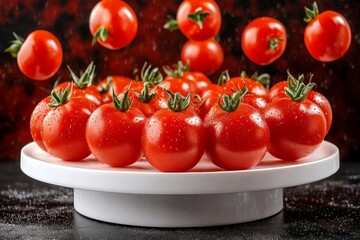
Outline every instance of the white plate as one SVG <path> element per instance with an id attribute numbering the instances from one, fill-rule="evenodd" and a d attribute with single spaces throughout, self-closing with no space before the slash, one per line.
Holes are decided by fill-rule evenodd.
<path id="1" fill-rule="evenodd" d="M 74 188 L 74 205 L 76 210 L 84 215 L 92 218 L 109 222 L 133 225 L 163 227 L 186 227 L 219 225 L 251 221 L 270 216 L 280 211 L 283 206 L 282 195 L 282 188 L 309 183 L 328 177 L 337 171 L 339 167 L 339 151 L 336 146 L 328 142 L 324 141 L 316 152 L 307 157 L 294 162 L 284 162 L 267 154 L 260 164 L 250 170 L 236 171 L 224 171 L 218 168 L 204 157 L 191 171 L 182 173 L 163 173 L 154 169 L 143 159 L 125 168 L 112 168 L 98 162 L 91 156 L 81 162 L 67 162 L 51 156 L 43 151 L 34 143 L 27 144 L 21 151 L 21 168 L 24 173 L 33 178 L 47 183 Z"/>

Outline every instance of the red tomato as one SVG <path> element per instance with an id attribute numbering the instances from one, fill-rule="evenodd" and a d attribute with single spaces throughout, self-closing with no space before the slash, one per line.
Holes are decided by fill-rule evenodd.
<path id="1" fill-rule="evenodd" d="M 218 101 L 221 96 L 225 93 L 222 88 L 219 85 L 215 84 L 210 84 L 207 90 L 202 93 L 204 94 L 200 96 L 201 98 L 202 103 L 201 104 L 199 107 L 199 111 L 200 111 L 199 115 L 203 120 L 207 114 L 214 105 L 217 104 Z"/>
<path id="2" fill-rule="evenodd" d="M 187 71 L 183 72 L 183 78 L 187 79 L 194 82 L 195 84 L 195 93 L 201 96 L 207 89 L 212 83 L 208 77 L 203 73 L 199 72 L 192 72 Z"/>
<path id="3" fill-rule="evenodd" d="M 50 96 L 45 98 L 37 104 L 33 111 L 31 115 L 30 122 L 30 132 L 33 139 L 38 146 L 45 151 L 47 151 L 42 138 L 41 133 L 43 126 L 43 121 L 46 116 L 51 109 L 48 104 L 51 102 Z"/>
<path id="4" fill-rule="evenodd" d="M 204 151 L 204 141 L 205 139 L 203 122 L 197 114 L 188 107 L 189 101 L 184 107 L 182 103 L 178 102 L 172 106 L 182 106 L 181 110 L 177 112 L 169 109 L 162 109 L 149 118 L 145 125 L 142 136 L 142 143 L 144 155 L 150 164 L 155 168 L 164 172 L 182 172 L 187 171 L 194 167 L 200 160 Z"/>
<path id="5" fill-rule="evenodd" d="M 351 32 L 350 27 L 346 19 L 342 15 L 337 12 L 333 11 L 325 11 L 319 14 L 319 11 L 317 7 L 316 3 L 314 1 L 313 10 L 307 8 L 307 17 L 305 20 L 308 24 L 305 29 L 304 34 L 304 40 L 306 47 L 313 58 L 319 61 L 324 62 L 329 62 L 337 60 L 345 54 L 349 48 L 351 41 Z"/>
<path id="6" fill-rule="evenodd" d="M 187 94 L 195 92 L 195 88 L 196 86 L 194 82 L 186 78 L 182 77 L 180 77 L 166 76 L 164 80 L 157 86 L 160 88 L 168 90 L 172 92 L 179 92 L 181 95 L 186 96 Z"/>
<path id="7" fill-rule="evenodd" d="M 68 98 L 66 97 L 58 97 L 62 100 L 58 102 L 57 106 L 53 106 L 43 120 L 43 128 L 41 134 L 45 146 L 49 154 L 62 159 L 66 161 L 79 161 L 90 155 L 90 150 L 86 141 L 85 130 L 87 121 L 91 114 L 96 108 L 94 104 L 83 97 L 73 97 Z M 52 97 L 52 103 L 57 102 Z"/>
<path id="8" fill-rule="evenodd" d="M 207 75 L 211 74 L 218 70 L 223 63 L 224 57 L 223 51 L 221 46 L 215 39 L 209 39 L 204 41 L 196 41 L 190 40 L 186 42 L 182 48 L 181 53 L 181 61 L 185 64 L 189 64 L 190 68 L 190 71 L 197 72 L 201 72 Z"/>
<path id="9" fill-rule="evenodd" d="M 51 33 L 47 31 L 43 30 L 36 30 L 31 33 L 26 39 L 25 41 L 20 37 L 14 34 L 16 39 L 10 47 L 6 51 L 11 53 L 15 57 L 17 58 L 17 63 L 19 67 L 21 72 L 26 76 L 34 80 L 44 80 L 48 79 L 54 75 L 59 69 L 62 63 L 63 53 L 61 44 L 57 38 Z"/>
<path id="10" fill-rule="evenodd" d="M 268 103 L 266 97 L 256 95 L 256 94 L 249 93 L 245 95 L 242 100 L 242 103 L 245 103 L 257 109 L 261 114 L 264 113 L 266 107 Z"/>
<path id="11" fill-rule="evenodd" d="M 327 98 L 320 93 L 313 90 L 311 90 L 307 95 L 306 99 L 307 99 L 313 102 L 319 106 L 323 112 L 325 116 L 326 120 L 326 134 L 329 131 L 332 123 L 332 110 L 331 105 Z M 287 85 L 287 81 L 282 81 L 277 83 L 272 87 L 270 88 L 269 93 L 269 97 L 270 101 L 274 100 L 274 99 L 283 97 L 287 97 L 287 96 L 284 89 Z"/>
<path id="12" fill-rule="evenodd" d="M 128 45 L 132 42 L 136 35 L 138 30 L 138 23 L 136 15 L 133 9 L 126 2 L 117 0 L 102 0 L 95 5 L 91 12 L 89 22 L 89 26 L 91 33 L 93 37 L 93 43 L 97 41 L 99 43 L 103 46 L 109 49 L 114 50 L 120 49 Z"/>
<path id="13" fill-rule="evenodd" d="M 137 161 L 142 156 L 141 139 L 141 135 L 145 122 L 145 116 L 136 108 L 132 106 L 129 106 L 129 102 L 125 104 L 124 108 L 118 106 L 121 105 L 120 100 L 114 99 L 115 103 L 104 104 L 94 111 L 87 122 L 86 131 L 86 138 L 90 149 L 94 156 L 101 162 L 113 167 L 124 167 Z M 125 101 L 129 101 L 126 96 Z"/>
<path id="14" fill-rule="evenodd" d="M 205 118 L 204 122 L 206 133 L 205 153 L 214 164 L 226 170 L 241 170 L 250 168 L 258 164 L 265 155 L 270 136 L 269 129 L 263 117 L 256 109 L 249 105 L 241 102 L 238 107 L 234 107 L 230 110 L 225 110 L 221 108 L 219 104 L 214 105 Z"/>
<path id="15" fill-rule="evenodd" d="M 221 25 L 221 12 L 216 2 L 212 0 L 207 0 L 203 1 L 197 0 L 184 0 L 179 6 L 177 12 L 176 19 L 178 27 L 183 34 L 189 39 L 197 41 L 203 41 L 213 37 L 219 32 Z"/>
<path id="16" fill-rule="evenodd" d="M 286 34 L 286 30 L 282 23 L 275 19 L 270 17 L 261 17 L 255 19 L 248 24 L 243 31 L 241 37 L 241 45 L 244 53 L 250 60 L 259 65 L 266 65 L 270 64 L 276 60 L 284 53 L 286 46 L 287 39 Z"/>

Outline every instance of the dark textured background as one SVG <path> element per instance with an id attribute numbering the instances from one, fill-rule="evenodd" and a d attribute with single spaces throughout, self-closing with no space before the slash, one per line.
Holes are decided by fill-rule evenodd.
<path id="1" fill-rule="evenodd" d="M 31 112 L 37 103 L 49 93 L 56 79 L 60 76 L 64 82 L 69 76 L 66 66 L 70 66 L 77 72 L 84 69 L 92 59 L 96 63 L 98 80 L 110 75 L 118 74 L 132 76 L 134 69 L 142 66 L 145 61 L 159 67 L 177 62 L 181 47 L 187 39 L 179 32 L 170 33 L 161 27 L 170 15 L 175 16 L 176 10 L 180 1 L 162 1 L 158 0 L 146 1 L 127 1 L 134 9 L 139 19 L 139 33 L 131 45 L 121 50 L 111 51 L 97 45 L 92 48 L 88 22 L 90 11 L 97 1 L 44 0 L 24 0 L 18 1 L 0 0 L 0 161 L 10 160 L 19 162 L 19 153 L 22 146 L 31 141 L 29 130 L 29 120 Z M 215 81 L 222 70 L 228 69 L 231 75 L 239 74 L 243 69 L 252 74 L 256 69 L 259 73 L 268 72 L 272 77 L 272 84 L 285 79 L 287 69 L 294 74 L 314 74 L 313 81 L 318 84 L 316 90 L 327 96 L 332 105 L 334 114 L 333 125 L 326 139 L 336 144 L 340 149 L 341 161 L 359 161 L 360 117 L 360 76 L 358 72 L 360 68 L 360 24 L 360 19 L 357 14 L 360 10 L 360 1 L 353 0 L 345 1 L 318 1 L 320 10 L 330 9 L 338 11 L 348 19 L 353 35 L 351 46 L 347 54 L 338 61 L 330 63 L 321 63 L 311 58 L 303 44 L 303 31 L 306 25 L 302 20 L 304 16 L 303 6 L 311 6 L 311 1 L 243 1 L 227 0 L 218 2 L 221 9 L 223 22 L 219 38 L 225 54 L 225 60 L 220 70 L 210 77 Z M 21 74 L 14 59 L 4 52 L 13 38 L 13 31 L 24 37 L 35 29 L 46 29 L 54 33 L 63 45 L 64 57 L 61 69 L 53 78 L 43 82 L 35 82 L 28 79 Z M 276 18 L 286 26 L 288 37 L 288 44 L 284 55 L 277 61 L 269 66 L 261 67 L 254 64 L 244 57 L 239 42 L 239 36 L 247 23 L 252 19 L 266 15 Z"/>

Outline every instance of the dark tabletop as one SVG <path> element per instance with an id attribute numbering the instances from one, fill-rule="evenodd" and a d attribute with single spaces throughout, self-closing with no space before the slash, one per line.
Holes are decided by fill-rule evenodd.
<path id="1" fill-rule="evenodd" d="M 19 163 L 0 163 L 0 239 L 360 239 L 360 163 L 352 163 L 348 162 L 342 163 L 340 169 L 335 175 L 318 182 L 290 188 L 284 189 L 284 209 L 277 215 L 258 221 L 248 223 L 225 226 L 201 228 L 167 229 L 138 227 L 118 225 L 101 222 L 87 218 L 77 213 L 73 207 L 73 190 L 39 182 L 28 177 L 20 171 Z"/>

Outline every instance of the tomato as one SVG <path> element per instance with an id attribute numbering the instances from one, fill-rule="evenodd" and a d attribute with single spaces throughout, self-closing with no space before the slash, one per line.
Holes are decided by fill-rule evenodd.
<path id="1" fill-rule="evenodd" d="M 79 77 L 69 68 L 70 73 L 72 80 L 72 82 L 64 82 L 58 85 L 53 89 L 57 91 L 61 89 L 65 89 L 70 83 L 71 87 L 71 95 L 74 96 L 78 97 L 80 96 L 85 98 L 93 103 L 97 106 L 99 106 L 103 103 L 102 101 L 102 97 L 96 86 L 92 84 L 95 74 L 95 67 L 92 62 L 91 62 L 86 69 L 83 74 Z"/>
<path id="2" fill-rule="evenodd" d="M 66 89 L 57 93 L 53 90 L 51 100 L 52 105 L 50 110 L 45 117 L 43 121 L 43 125 L 41 134 L 45 147 L 50 154 L 66 161 L 79 161 L 90 155 L 90 150 L 86 141 L 85 131 L 87 122 L 92 112 L 96 109 L 96 105 L 83 97 L 77 97 L 73 96 L 69 97 L 69 85 Z M 53 97 L 55 93 L 58 97 Z"/>
<path id="3" fill-rule="evenodd" d="M 329 62 L 337 60 L 345 54 L 349 48 L 351 41 L 351 32 L 349 24 L 345 18 L 339 13 L 334 11 L 325 11 L 320 14 L 316 2 L 314 2 L 312 10 L 305 8 L 307 16 L 306 16 L 305 20 L 308 24 L 304 31 L 304 39 L 305 45 L 312 57 L 319 61 L 324 62 Z"/>
<path id="4" fill-rule="evenodd" d="M 256 109 L 249 105 L 244 103 L 240 103 L 242 97 L 244 92 L 240 91 L 230 95 L 223 95 L 223 103 L 217 104 L 213 106 L 205 118 L 204 122 L 206 134 L 205 152 L 209 159 L 217 166 L 226 170 L 242 170 L 250 168 L 258 164 L 265 155 L 270 136 L 270 131 L 263 117 Z M 228 102 L 225 98 L 228 98 Z"/>
<path id="5" fill-rule="evenodd" d="M 326 134 L 330 130 L 332 122 L 333 115 L 331 105 L 329 101 L 325 96 L 318 92 L 313 90 L 311 90 L 307 95 L 306 99 L 307 99 L 313 102 L 319 106 L 323 112 L 325 116 L 326 120 Z M 277 83 L 269 90 L 269 97 L 270 101 L 281 97 L 287 97 L 287 96 L 284 89 L 288 85 L 287 81 L 281 81 Z"/>
<path id="6" fill-rule="evenodd" d="M 260 113 L 264 113 L 266 107 L 268 103 L 266 97 L 257 95 L 256 94 L 248 93 L 242 99 L 242 103 L 245 103 L 257 109 Z"/>
<path id="7" fill-rule="evenodd" d="M 96 41 L 103 46 L 109 49 L 114 50 L 120 49 L 128 45 L 132 42 L 136 35 L 138 30 L 138 21 L 135 13 L 133 9 L 126 2 L 117 0 L 102 0 L 95 5 L 90 14 L 89 25 L 90 31 L 93 37 L 93 45 Z"/>
<path id="8" fill-rule="evenodd" d="M 200 95 L 202 103 L 201 104 L 199 107 L 199 111 L 200 111 L 199 115 L 203 120 L 207 114 L 213 106 L 214 105 L 218 102 L 219 98 L 225 93 L 222 88 L 221 86 L 211 83 L 213 84 L 210 84 L 206 91 L 205 90 L 201 96 Z"/>
<path id="9" fill-rule="evenodd" d="M 207 0 L 203 1 L 197 0 L 185 0 L 179 5 L 176 16 L 176 20 L 179 28 L 182 33 L 189 39 L 197 41 L 203 41 L 213 37 L 219 32 L 221 25 L 221 12 L 216 2 L 212 0 Z"/>
<path id="10" fill-rule="evenodd" d="M 201 96 L 208 88 L 212 83 L 211 81 L 204 73 L 200 72 L 194 72 L 187 71 L 183 72 L 183 78 L 187 79 L 194 82 L 195 84 L 195 93 Z"/>
<path id="11" fill-rule="evenodd" d="M 168 90 L 172 92 L 178 92 L 182 95 L 186 96 L 187 94 L 195 92 L 195 88 L 196 86 L 194 82 L 186 78 L 178 76 L 172 77 L 174 76 L 166 76 L 164 80 L 157 86 L 160 88 Z"/>
<path id="12" fill-rule="evenodd" d="M 224 54 L 221 46 L 215 39 L 209 39 L 204 41 L 196 41 L 190 40 L 185 43 L 181 50 L 181 61 L 185 64 L 189 64 L 190 68 L 190 71 L 197 72 L 201 72 L 207 75 L 211 74 L 218 70 L 222 64 L 224 59 Z"/>
<path id="13" fill-rule="evenodd" d="M 244 53 L 250 60 L 259 65 L 266 65 L 270 64 L 279 58 L 284 52 L 286 47 L 287 39 L 286 34 L 286 30 L 282 23 L 275 19 L 270 17 L 261 17 L 253 20 L 246 26 L 242 33 L 241 38 L 241 45 Z"/>
<path id="14" fill-rule="evenodd" d="M 290 161 L 294 161 L 307 156 L 316 150 L 324 139 L 327 129 L 327 125 L 325 115 L 319 106 L 315 103 L 306 98 L 312 87 L 310 84 L 306 85 L 302 82 L 302 75 L 299 78 L 288 82 L 286 97 L 281 97 L 275 98 L 269 103 L 264 112 L 265 119 L 270 129 L 271 134 L 268 149 L 269 153 L 278 158 Z"/>
<path id="15" fill-rule="evenodd" d="M 32 137 L 35 142 L 42 150 L 47 151 L 42 138 L 41 133 L 43 125 L 43 121 L 46 116 L 51 109 L 48 104 L 52 101 L 51 100 L 50 96 L 45 98 L 37 104 L 33 111 L 31 115 L 30 122 L 30 132 Z"/>
<path id="16" fill-rule="evenodd" d="M 190 100 L 188 96 L 185 100 L 178 92 L 169 98 L 169 104 L 170 108 L 160 110 L 147 120 L 142 135 L 142 145 L 144 154 L 147 160 L 152 166 L 160 171 L 167 172 L 180 172 L 187 171 L 194 167 L 200 160 L 204 151 L 204 128 L 202 120 L 195 112 L 188 108 Z"/>
<path id="17" fill-rule="evenodd" d="M 20 70 L 25 76 L 34 80 L 40 80 L 38 81 L 46 80 L 53 76 L 59 69 L 62 63 L 63 55 L 62 47 L 59 41 L 56 36 L 49 32 L 44 30 L 36 30 L 29 34 L 25 41 L 20 37 L 14 33 L 16 39 L 10 47 L 5 50 L 6 52 L 10 52 L 13 56 L 17 58 L 17 63 Z"/>
<path id="18" fill-rule="evenodd" d="M 145 122 L 145 116 L 136 108 L 131 105 L 126 93 L 120 102 L 115 95 L 114 98 L 114 103 L 105 104 L 101 106 L 93 112 L 88 121 L 86 127 L 86 138 L 90 149 L 93 155 L 101 162 L 113 167 L 124 167 L 137 161 L 142 156 L 141 139 L 141 135 Z"/>

